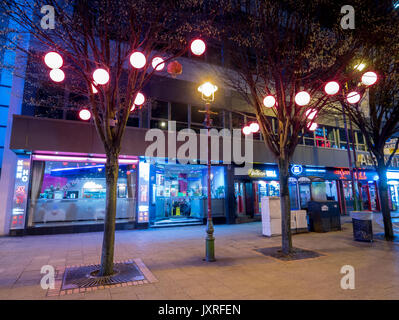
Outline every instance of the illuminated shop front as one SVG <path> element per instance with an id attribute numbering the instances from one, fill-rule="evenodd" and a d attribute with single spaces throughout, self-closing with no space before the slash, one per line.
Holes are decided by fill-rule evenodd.
<path id="1" fill-rule="evenodd" d="M 94 224 L 103 224 L 105 213 L 106 188 L 105 173 L 105 158 L 101 157 L 69 156 L 63 156 L 39 154 L 35 154 L 30 157 L 25 156 L 16 163 L 26 164 L 24 169 L 17 166 L 16 179 L 15 200 L 12 217 L 12 229 L 53 227 Z M 136 188 L 138 159 L 119 159 L 119 175 L 117 186 L 117 205 L 116 222 L 134 222 L 136 217 Z M 18 176 L 24 177 L 26 173 L 25 186 L 20 183 Z M 26 195 L 26 199 L 21 195 L 22 188 Z"/>
<path id="2" fill-rule="evenodd" d="M 399 171 L 390 170 L 389 169 L 387 173 L 389 192 L 390 190 L 390 204 L 391 210 L 395 211 L 399 211 Z"/>
<path id="3" fill-rule="evenodd" d="M 105 157 L 100 155 L 95 156 L 34 153 L 33 155 L 18 155 L 16 170 L 11 222 L 11 229 L 42 230 L 49 227 L 52 233 L 59 227 L 84 226 L 97 226 L 97 230 L 101 229 L 104 222 L 106 189 L 105 174 Z M 126 225 L 128 229 L 154 227 L 168 225 L 203 224 L 207 216 L 207 166 L 200 164 L 185 164 L 171 163 L 164 160 L 130 156 L 119 158 L 119 176 L 117 186 L 117 208 L 116 219 L 117 227 Z M 278 167 L 274 164 L 254 164 L 247 175 L 238 176 L 233 174 L 234 166 L 212 165 L 211 174 L 211 201 L 213 218 L 223 223 L 233 223 L 237 217 L 260 219 L 262 196 L 280 196 Z M 343 214 L 353 210 L 353 197 L 350 173 L 347 168 L 331 168 L 295 165 L 290 166 L 289 189 L 292 210 L 305 209 L 310 200 L 337 200 Z M 376 171 L 359 169 L 355 174 L 359 182 L 360 197 L 364 209 L 380 211 Z M 390 170 L 387 175 L 391 198 L 390 205 L 393 210 L 399 209 L 399 171 Z"/>
<path id="4" fill-rule="evenodd" d="M 188 164 L 184 165 L 160 161 L 149 164 L 150 179 L 149 186 L 149 219 L 150 225 L 157 226 L 176 223 L 180 224 L 197 222 L 202 224 L 207 215 L 207 165 Z M 212 216 L 216 218 L 225 216 L 225 167 L 221 166 L 212 166 L 211 171 L 211 194 Z M 143 189 L 140 187 L 139 198 Z"/>
<path id="5" fill-rule="evenodd" d="M 297 164 L 290 165 L 289 189 L 291 205 L 291 210 L 306 209 L 309 201 L 338 201 L 342 215 L 353 210 L 353 198 L 352 187 L 349 170 L 346 168 L 333 168 L 309 166 L 304 166 Z M 266 165 L 254 164 L 254 168 L 249 170 L 248 176 L 238 176 L 235 178 L 234 185 L 236 208 L 236 215 L 246 215 L 252 217 L 260 216 L 261 210 L 261 198 L 264 196 L 279 196 L 279 177 L 277 165 Z M 364 208 L 371 206 L 372 210 L 379 210 L 377 187 L 376 183 L 373 179 L 376 171 L 359 169 L 357 174 L 364 194 L 362 198 Z M 397 195 L 393 203 L 399 200 L 399 180 L 398 184 L 394 186 L 394 182 L 390 184 L 391 188 L 396 190 Z"/>
<path id="6" fill-rule="evenodd" d="M 43 230 L 50 227 L 50 233 L 61 227 L 96 225 L 100 226 L 104 223 L 106 200 L 105 157 L 100 155 L 95 157 L 76 155 L 63 155 L 36 153 L 32 155 L 18 155 L 12 213 L 11 229 Z M 144 228 L 170 222 L 182 224 L 196 222 L 202 224 L 207 216 L 207 165 L 185 165 L 153 161 L 137 157 L 119 157 L 119 175 L 117 185 L 116 225 L 129 224 L 130 228 Z M 225 167 L 214 165 L 211 170 L 212 215 L 216 219 L 225 217 Z"/>
<path id="7" fill-rule="evenodd" d="M 278 197 L 280 194 L 278 170 L 276 165 L 260 165 L 254 164 L 252 169 L 249 169 L 247 176 L 234 176 L 234 191 L 235 213 L 238 218 L 243 218 L 248 217 L 254 219 L 260 219 L 261 211 L 261 199 L 265 196 Z"/>

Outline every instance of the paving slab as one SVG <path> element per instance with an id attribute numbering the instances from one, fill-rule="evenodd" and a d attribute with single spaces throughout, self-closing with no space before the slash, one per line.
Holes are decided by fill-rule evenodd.
<path id="1" fill-rule="evenodd" d="M 322 233 L 312 233 L 294 234 L 293 239 L 294 246 L 324 254 L 316 258 L 292 261 L 280 261 L 257 252 L 256 249 L 280 246 L 281 237 L 263 237 L 261 233 L 262 227 L 260 222 L 231 225 L 215 225 L 216 262 L 211 263 L 203 261 L 205 253 L 205 226 L 195 226 L 140 230 L 125 230 L 116 232 L 115 260 L 141 259 L 158 281 L 154 283 L 141 284 L 127 287 L 115 287 L 56 296 L 46 296 L 47 291 L 41 288 L 40 281 L 43 276 L 40 272 L 42 265 L 51 265 L 55 268 L 63 268 L 67 265 L 99 263 L 102 240 L 102 232 L 88 233 L 14 237 L 0 237 L 0 299 L 142 299 L 176 299 L 180 300 L 199 299 L 258 299 L 399 299 L 399 242 L 389 243 L 379 239 L 371 243 L 354 242 L 350 218 L 346 220 L 341 231 Z M 341 268 L 345 265 L 352 265 L 355 271 L 355 290 L 341 288 Z M 375 233 L 382 232 L 382 228 L 377 224 L 373 224 Z"/>

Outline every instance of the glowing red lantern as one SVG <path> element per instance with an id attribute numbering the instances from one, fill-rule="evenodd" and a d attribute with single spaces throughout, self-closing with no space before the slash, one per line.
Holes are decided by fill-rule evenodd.
<path id="1" fill-rule="evenodd" d="M 258 132 L 260 128 L 258 123 L 254 122 L 250 124 L 249 127 L 252 133 L 256 133 Z"/>
<path id="2" fill-rule="evenodd" d="M 182 73 L 182 65 L 177 61 L 173 61 L 167 65 L 167 71 L 173 78 Z"/>
<path id="3" fill-rule="evenodd" d="M 245 126 L 242 130 L 242 131 L 244 135 L 248 135 L 252 133 L 251 128 L 249 126 Z"/>
<path id="4" fill-rule="evenodd" d="M 83 109 L 79 111 L 79 118 L 82 120 L 86 121 L 90 119 L 91 117 L 91 112 L 87 109 Z"/>
<path id="5" fill-rule="evenodd" d="M 318 126 L 317 123 L 312 123 L 309 128 L 309 131 L 315 131 L 316 130 Z"/>
<path id="6" fill-rule="evenodd" d="M 144 67 L 146 63 L 146 59 L 145 55 L 141 52 L 137 51 L 133 53 L 132 53 L 130 57 L 130 62 L 133 67 L 137 69 L 140 69 Z"/>
<path id="7" fill-rule="evenodd" d="M 94 94 L 98 93 L 98 91 L 94 85 L 95 84 L 91 84 L 92 91 Z"/>
<path id="8" fill-rule="evenodd" d="M 328 95 L 334 95 L 339 92 L 340 87 L 339 83 L 335 81 L 330 81 L 325 85 L 324 90 Z"/>
<path id="9" fill-rule="evenodd" d="M 162 71 L 164 69 L 165 65 L 163 58 L 159 57 L 154 57 L 152 60 L 152 67 L 157 71 Z"/>
<path id="10" fill-rule="evenodd" d="M 100 69 L 96 69 L 93 73 L 93 77 L 94 81 L 98 84 L 103 85 L 107 83 L 108 83 L 109 79 L 109 73 L 104 69 L 98 68 Z"/>
<path id="11" fill-rule="evenodd" d="M 65 78 L 65 76 L 64 72 L 60 69 L 52 69 L 49 74 L 51 79 L 55 82 L 62 82 Z"/>
<path id="12" fill-rule="evenodd" d="M 310 97 L 309 93 L 305 91 L 301 91 L 296 94 L 295 99 L 296 104 L 300 106 L 304 106 L 308 104 L 310 101 Z"/>
<path id="13" fill-rule="evenodd" d="M 266 96 L 263 100 L 263 103 L 265 107 L 270 108 L 272 107 L 276 104 L 276 100 L 274 96 L 270 95 Z"/>
<path id="14" fill-rule="evenodd" d="M 313 120 L 317 114 L 317 110 L 312 109 L 308 109 L 305 114 L 306 116 L 309 120 Z"/>
<path id="15" fill-rule="evenodd" d="M 205 42 L 203 40 L 199 39 L 194 39 L 196 40 L 192 41 L 190 48 L 191 48 L 191 52 L 195 55 L 199 56 L 203 54 L 205 52 L 206 48 Z"/>
<path id="16" fill-rule="evenodd" d="M 50 52 L 46 54 L 44 58 L 44 61 L 47 66 L 52 69 L 57 69 L 61 68 L 63 64 L 63 60 L 61 56 L 61 55 L 56 52 Z"/>
<path id="17" fill-rule="evenodd" d="M 364 85 L 369 86 L 370 86 L 376 83 L 378 79 L 378 77 L 376 73 L 371 71 L 364 73 L 361 79 L 361 81 Z"/>
<path id="18" fill-rule="evenodd" d="M 355 104 L 359 102 L 361 98 L 360 94 L 358 92 L 354 91 L 353 91 L 349 93 L 348 94 L 346 98 L 347 102 L 351 104 Z"/>
<path id="19" fill-rule="evenodd" d="M 134 105 L 139 106 L 143 104 L 144 104 L 145 100 L 145 96 L 142 93 L 138 92 L 136 96 L 134 101 Z"/>

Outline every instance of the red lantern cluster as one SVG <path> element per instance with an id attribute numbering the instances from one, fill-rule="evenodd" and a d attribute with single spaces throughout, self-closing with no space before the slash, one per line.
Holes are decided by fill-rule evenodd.
<path id="1" fill-rule="evenodd" d="M 363 74 L 361 78 L 361 82 L 364 86 L 368 87 L 374 85 L 378 80 L 378 76 L 375 72 L 369 71 Z M 339 92 L 341 88 L 340 84 L 336 81 L 328 81 L 324 86 L 324 93 L 330 96 L 336 95 Z M 299 106 L 305 106 L 309 104 L 311 99 L 310 94 L 306 91 L 299 91 L 295 96 L 295 103 Z M 310 120 L 307 127 L 309 131 L 315 131 L 318 125 L 313 121 L 317 114 L 317 110 L 312 109 L 308 109 L 305 114 L 307 119 Z M 355 104 L 359 102 L 362 98 L 360 93 L 356 91 L 352 91 L 347 94 L 345 98 L 346 102 L 351 104 Z M 270 108 L 277 107 L 276 98 L 272 95 L 268 95 L 263 98 L 263 104 L 266 108 Z M 252 133 L 252 132 L 249 126 L 245 126 L 242 130 L 245 135 Z"/>
<path id="2" fill-rule="evenodd" d="M 373 85 L 377 82 L 378 78 L 377 73 L 370 71 L 363 73 L 361 79 L 361 83 L 367 87 Z M 324 91 L 326 95 L 332 96 L 337 94 L 341 88 L 340 84 L 336 81 L 328 81 L 324 86 Z M 310 94 L 305 91 L 299 91 L 295 96 L 295 103 L 300 106 L 304 106 L 309 104 L 311 99 Z M 361 94 L 356 91 L 354 91 L 347 94 L 346 99 L 348 103 L 354 104 L 359 102 L 361 98 Z M 266 108 L 271 108 L 276 106 L 276 101 L 275 97 L 271 95 L 268 95 L 263 98 L 263 103 Z"/>
<path id="3" fill-rule="evenodd" d="M 48 52 L 44 57 L 44 61 L 45 63 L 51 70 L 49 74 L 50 78 L 55 82 L 61 82 L 65 79 L 65 75 L 64 72 L 59 68 L 61 68 L 63 64 L 63 60 L 61 56 L 61 55 L 56 52 Z"/>
<path id="4" fill-rule="evenodd" d="M 60 69 L 64 63 L 61 55 L 56 52 L 48 52 L 44 57 L 45 64 L 51 69 L 50 74 L 51 79 L 56 82 L 62 82 L 65 78 L 65 73 Z M 102 68 L 98 68 L 92 73 L 93 81 L 91 85 L 91 89 L 94 94 L 98 93 L 98 85 L 105 85 L 109 82 L 110 78 L 109 72 Z M 142 69 L 147 63 L 147 58 L 141 51 L 134 51 L 130 56 L 130 63 L 134 69 Z M 205 52 L 206 48 L 205 42 L 200 39 L 195 39 L 190 44 L 190 49 L 193 55 L 200 56 Z M 173 61 L 167 65 L 167 72 L 174 77 L 182 73 L 182 66 L 178 61 Z M 165 67 L 165 63 L 163 57 L 156 56 L 151 59 L 151 65 L 155 71 L 162 71 Z M 142 106 L 145 102 L 145 96 L 139 92 L 136 96 L 130 111 L 134 111 L 137 106 Z M 89 109 L 84 108 L 79 111 L 79 117 L 81 120 L 88 121 L 92 115 Z M 253 126 L 254 131 L 254 123 Z"/>
<path id="5" fill-rule="evenodd" d="M 259 128 L 259 124 L 255 122 L 253 122 L 243 128 L 242 131 L 244 135 L 248 135 L 252 133 L 256 133 L 259 132 L 260 126 Z"/>

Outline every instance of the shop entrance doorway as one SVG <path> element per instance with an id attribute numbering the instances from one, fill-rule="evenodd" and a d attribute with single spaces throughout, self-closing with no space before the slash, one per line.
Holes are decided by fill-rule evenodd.
<path id="1" fill-rule="evenodd" d="M 258 200 L 260 196 L 258 187 L 254 181 L 247 180 L 241 181 L 236 180 L 234 183 L 234 190 L 236 214 L 237 218 L 249 218 L 251 219 L 255 217 L 255 215 L 259 215 L 259 209 Z"/>
<path id="2" fill-rule="evenodd" d="M 206 165 L 157 163 L 153 168 L 154 182 L 152 185 L 151 207 L 150 222 L 152 226 L 157 227 L 183 225 L 202 224 L 207 217 L 208 204 L 207 197 L 207 169 Z M 211 199 L 212 217 L 224 217 L 225 185 L 224 187 L 225 175 L 223 166 L 213 166 L 211 169 Z"/>
<path id="3" fill-rule="evenodd" d="M 277 181 L 257 180 L 235 180 L 234 183 L 234 190 L 236 213 L 237 217 L 260 218 L 261 214 L 261 203 L 262 197 L 267 196 L 279 197 L 279 185 Z"/>
<path id="4" fill-rule="evenodd" d="M 361 198 L 363 210 L 367 210 L 370 211 L 372 210 L 372 206 L 370 194 L 369 185 L 367 184 L 365 185 L 361 185 Z"/>
<path id="5" fill-rule="evenodd" d="M 248 199 L 251 195 L 251 191 L 250 189 L 248 193 L 245 186 L 249 183 L 248 182 L 242 181 L 235 181 L 234 184 L 235 205 L 236 209 L 236 214 L 238 217 L 243 216 L 247 216 L 250 208 L 251 207 L 247 208 L 248 204 Z"/>
<path id="6" fill-rule="evenodd" d="M 398 210 L 399 202 L 399 183 L 396 181 L 389 181 L 388 183 L 389 185 L 390 197 L 389 197 L 391 204 L 390 203 L 391 209 L 392 211 L 396 211 Z"/>

